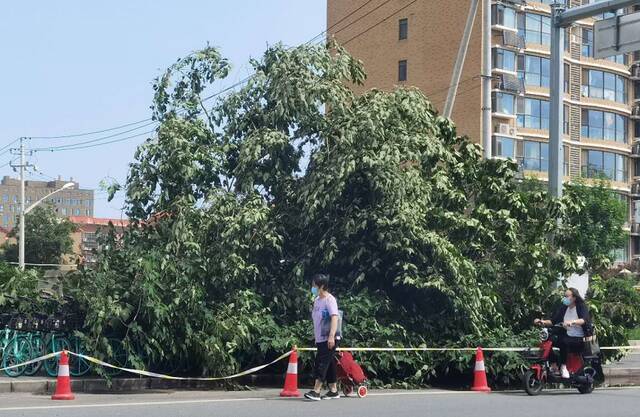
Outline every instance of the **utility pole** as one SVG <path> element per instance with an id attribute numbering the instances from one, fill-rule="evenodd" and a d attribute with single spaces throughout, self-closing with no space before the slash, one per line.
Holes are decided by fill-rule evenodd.
<path id="1" fill-rule="evenodd" d="M 469 42 L 478 8 L 479 2 L 480 0 L 471 0 L 463 35 L 461 39 L 453 71 L 443 112 L 443 116 L 447 118 L 451 118 L 457 92 L 468 48 Z M 481 0 L 485 2 L 490 1 L 491 0 Z"/>
<path id="2" fill-rule="evenodd" d="M 20 269 L 24 271 L 25 265 L 25 188 L 25 168 L 32 166 L 25 162 L 25 145 L 24 143 L 27 138 L 21 136 L 20 141 L 20 146 L 18 150 L 20 157 L 20 165 L 11 165 L 14 169 L 18 168 L 20 173 L 20 199 L 19 222 L 19 234 L 18 241 L 19 255 L 18 264 Z"/>
<path id="3" fill-rule="evenodd" d="M 566 10 L 563 4 L 557 0 L 552 6 L 551 27 L 551 83 L 550 88 L 551 92 L 550 113 L 549 150 L 550 157 L 549 178 L 549 192 L 552 197 L 561 197 L 563 189 L 563 128 L 563 98 L 564 70 L 563 66 L 564 34 L 565 29 L 580 20 L 598 15 L 609 11 L 613 11 L 640 4 L 640 0 L 605 0 L 572 8 Z"/>
<path id="4" fill-rule="evenodd" d="M 24 271 L 25 267 L 25 195 L 25 184 L 24 175 L 25 163 L 24 142 L 24 138 L 20 138 L 20 212 L 19 235 L 19 268 Z"/>
<path id="5" fill-rule="evenodd" d="M 483 151 L 485 159 L 492 159 L 492 101 L 491 97 L 492 83 L 492 44 L 491 0 L 482 0 L 482 82 L 482 137 Z"/>

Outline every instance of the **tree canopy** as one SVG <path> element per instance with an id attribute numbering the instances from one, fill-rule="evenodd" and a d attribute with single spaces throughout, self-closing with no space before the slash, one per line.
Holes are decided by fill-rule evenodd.
<path id="1" fill-rule="evenodd" d="M 507 345 L 519 337 L 527 338 L 533 316 L 556 299 L 558 277 L 578 270 L 577 260 L 582 254 L 599 266 L 619 241 L 622 224 L 617 216 L 591 235 L 598 243 L 576 239 L 586 224 L 582 217 L 605 214 L 584 202 L 592 187 L 584 185 L 560 200 L 550 199 L 544 190 L 517 179 L 517 164 L 506 160 L 485 160 L 478 145 L 457 134 L 454 123 L 440 116 L 423 92 L 410 88 L 354 94 L 348 86 L 365 81 L 364 66 L 336 44 L 326 46 L 270 47 L 261 59 L 251 61 L 255 74 L 241 89 L 208 101 L 208 93 L 228 74 L 229 64 L 215 48 L 206 48 L 178 61 L 156 80 L 153 113 L 160 124 L 156 135 L 138 148 L 125 187 L 132 226 L 119 241 L 112 233 L 95 269 L 85 270 L 69 282 L 69 289 L 87 308 L 87 334 L 96 349 L 106 346 L 106 334 L 119 334 L 141 364 L 183 360 L 192 371 L 220 374 L 310 340 L 308 277 L 317 271 L 331 274 L 331 286 L 345 312 L 347 340 L 354 344 L 378 346 L 476 344 L 486 340 Z M 365 357 L 370 375 L 381 380 L 403 377 L 423 382 L 434 370 L 424 368 L 424 358 L 381 355 Z M 453 357 L 433 358 L 439 370 L 448 370 Z M 611 196 L 601 184 L 598 192 Z"/>
<path id="2" fill-rule="evenodd" d="M 64 256 L 73 252 L 73 242 L 70 234 L 76 229 L 75 225 L 65 218 L 58 218 L 50 206 L 38 206 L 25 217 L 25 262 L 39 264 L 59 264 Z M 8 262 L 18 262 L 18 244 L 10 241 L 3 247 L 3 257 Z M 17 226 L 8 234 L 9 238 L 16 238 L 19 232 Z"/>

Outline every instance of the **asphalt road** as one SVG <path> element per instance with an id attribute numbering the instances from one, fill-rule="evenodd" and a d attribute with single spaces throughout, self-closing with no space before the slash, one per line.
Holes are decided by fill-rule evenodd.
<path id="1" fill-rule="evenodd" d="M 640 416 L 640 389 L 602 389 L 585 396 L 571 390 L 549 392 L 537 397 L 529 397 L 519 392 L 480 394 L 466 392 L 430 391 L 373 391 L 366 399 L 346 398 L 316 402 L 309 402 L 299 399 L 279 399 L 277 390 L 263 390 L 252 392 L 186 392 L 131 394 L 78 394 L 76 401 L 66 402 L 52 401 L 46 396 L 13 393 L 0 395 L 0 416 L 48 416 L 82 417 L 90 415 L 95 417 L 112 416 L 168 417 L 187 416 L 271 417 L 358 416 L 374 417 L 401 416 L 425 416 L 448 417 L 473 416 L 510 417 L 515 416 L 548 417 L 574 415 L 585 417 L 596 417 L 610 416 L 623 417 Z"/>

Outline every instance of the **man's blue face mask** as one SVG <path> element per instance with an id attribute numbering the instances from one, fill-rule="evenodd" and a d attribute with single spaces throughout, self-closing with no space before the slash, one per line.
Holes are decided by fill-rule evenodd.
<path id="1" fill-rule="evenodd" d="M 314 296 L 318 296 L 318 293 L 319 291 L 317 287 L 313 286 L 312 288 L 311 286 L 311 292 L 313 295 Z"/>

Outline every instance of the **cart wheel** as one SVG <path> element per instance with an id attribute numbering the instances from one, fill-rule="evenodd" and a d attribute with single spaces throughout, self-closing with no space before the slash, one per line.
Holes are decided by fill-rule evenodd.
<path id="1" fill-rule="evenodd" d="M 349 397 L 353 392 L 353 386 L 349 384 L 343 384 L 342 390 L 345 397 Z"/>
<path id="2" fill-rule="evenodd" d="M 358 387 L 357 394 L 359 398 L 363 398 L 367 396 L 368 392 L 368 390 L 367 386 L 363 385 L 361 385 Z"/>

